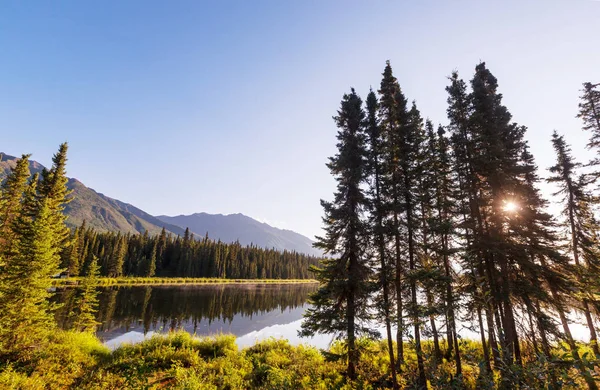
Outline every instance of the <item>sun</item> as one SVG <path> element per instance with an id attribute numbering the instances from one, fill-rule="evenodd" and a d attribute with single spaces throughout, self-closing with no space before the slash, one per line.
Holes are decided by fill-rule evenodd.
<path id="1" fill-rule="evenodd" d="M 506 212 L 513 212 L 517 210 L 518 206 L 515 202 L 510 201 L 506 201 L 502 209 Z"/>

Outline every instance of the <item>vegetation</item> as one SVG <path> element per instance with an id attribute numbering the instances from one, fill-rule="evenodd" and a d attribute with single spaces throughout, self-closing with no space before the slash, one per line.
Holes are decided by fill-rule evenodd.
<path id="1" fill-rule="evenodd" d="M 333 203 L 322 201 L 326 236 L 317 244 L 333 257 L 315 270 L 322 287 L 310 298 L 314 308 L 307 311 L 301 335 L 328 332 L 348 342 L 346 375 L 354 380 L 359 363 L 354 342 L 357 336 L 372 334 L 374 318 L 385 324 L 387 349 L 392 366 L 387 372 L 391 388 L 401 387 L 396 373 L 406 373 L 407 356 L 404 340 L 409 338 L 416 357 L 416 370 L 410 371 L 411 387 L 426 389 L 437 366 L 452 361 L 454 376 L 444 379 L 447 387 L 467 387 L 466 362 L 456 321 L 472 323 L 480 338 L 479 386 L 503 389 L 542 387 L 530 381 L 533 368 L 528 365 L 525 351 L 532 348 L 546 377 L 547 388 L 557 389 L 563 387 L 556 348 L 563 343 L 569 349 L 570 363 L 587 388 L 597 389 L 599 353 L 595 326 L 600 316 L 598 295 L 600 226 L 595 218 L 599 199 L 589 186 L 599 174 L 580 172 L 563 137 L 555 133 L 552 142 L 558 157 L 548 180 L 557 185 L 565 216 L 556 220 L 546 211 L 547 202 L 538 189 L 537 167 L 525 139 L 526 128 L 514 122 L 498 91 L 498 81 L 483 62 L 477 65 L 469 85 L 454 71 L 448 84 L 448 125 L 437 127 L 422 117 L 415 102 L 409 104 L 388 62 L 377 94 L 369 92 L 365 106 L 355 91 L 344 95 L 335 120 L 338 129 L 338 152 L 327 164 L 338 183 Z M 599 151 L 600 117 L 598 84 L 585 83 L 579 114 L 592 137 L 588 147 Z M 591 337 L 591 354 L 584 355 L 571 333 L 569 316 L 583 314 Z M 430 336 L 433 347 L 432 355 L 426 355 L 422 335 Z M 396 324 L 396 350 L 393 346 L 392 324 Z M 588 166 L 599 165 L 596 158 Z"/>
<path id="2" fill-rule="evenodd" d="M 254 245 L 242 246 L 239 242 L 231 243 L 210 240 L 207 236 L 200 240 L 195 239 L 193 234 L 187 229 L 182 237 L 175 237 L 163 229 L 159 235 L 151 236 L 146 232 L 142 234 L 125 234 L 110 232 L 100 233 L 88 227 L 85 222 L 73 231 L 70 238 L 70 245 L 66 247 L 62 257 L 62 267 L 69 271 L 70 276 L 88 275 L 91 260 L 97 257 L 102 277 L 121 278 L 126 276 L 151 278 L 155 276 L 165 278 L 254 279 L 310 279 L 309 266 L 318 264 L 319 258 L 290 251 L 282 251 L 260 248 Z"/>
<path id="3" fill-rule="evenodd" d="M 498 82 L 484 63 L 478 64 L 469 85 L 453 72 L 448 84 L 448 125 L 435 128 L 404 95 L 388 62 L 377 94 L 371 90 L 365 105 L 354 89 L 344 95 L 335 121 L 338 128 L 338 152 L 327 164 L 338 185 L 332 202 L 323 201 L 325 234 L 316 244 L 331 256 L 322 261 L 313 257 L 194 238 L 188 229 L 183 236 L 99 233 L 83 225 L 69 233 L 63 210 L 72 199 L 65 174 L 67 144 L 61 145 L 50 169 L 30 177 L 28 155 L 21 156 L 0 190 L 0 388 L 227 388 L 231 389 L 328 388 L 378 388 L 597 389 L 600 372 L 596 325 L 600 317 L 598 188 L 593 188 L 598 158 L 583 166 L 576 162 L 564 137 L 555 133 L 552 138 L 557 163 L 548 169 L 565 211 L 556 219 L 546 211 L 547 201 L 537 187 L 541 179 L 525 138 L 526 128 L 514 122 L 498 91 Z M 303 346 L 294 347 L 281 340 L 269 340 L 239 352 L 232 336 L 199 339 L 181 331 L 109 352 L 92 333 L 97 326 L 95 313 L 103 300 L 94 286 L 113 280 L 149 281 L 180 276 L 237 279 L 309 279 L 309 266 L 319 282 L 300 334 L 331 333 L 338 339 L 326 352 Z M 579 114 L 591 135 L 590 148 L 599 152 L 598 84 L 585 83 Z M 229 301 L 220 296 L 213 301 L 174 299 L 179 305 L 196 305 L 225 318 L 244 298 L 268 307 L 274 299 L 249 294 L 237 285 L 238 295 Z M 65 268 L 80 278 L 82 289 L 60 308 L 51 295 L 52 277 Z M 584 318 L 592 341 L 587 346 L 576 341 L 570 328 L 578 314 Z M 153 288 L 145 285 L 142 311 L 136 318 L 151 324 L 158 307 L 149 309 Z M 464 340 L 458 321 L 479 334 L 479 342 Z M 385 340 L 378 340 L 378 322 L 385 324 Z M 109 300 L 118 299 L 118 287 L 109 287 Z M 288 296 L 285 305 L 295 306 L 301 298 Z M 102 316 L 114 317 L 109 301 Z"/>
<path id="4" fill-rule="evenodd" d="M 357 378 L 351 385 L 343 375 L 345 363 L 343 357 L 348 349 L 345 342 L 334 343 L 328 351 L 320 351 L 313 347 L 293 346 L 284 340 L 272 339 L 260 342 L 249 348 L 238 350 L 233 336 L 224 335 L 211 338 L 196 338 L 185 332 L 175 332 L 168 335 L 157 335 L 136 345 L 124 345 L 111 352 L 90 334 L 68 331 L 57 331 L 33 356 L 18 365 L 5 365 L 0 373 L 0 387 L 4 389 L 138 389 L 142 388 L 155 389 L 348 389 L 356 388 L 371 389 L 388 387 L 389 356 L 387 352 L 387 341 L 357 340 L 360 359 L 356 369 Z M 468 389 L 493 388 L 492 378 L 480 377 L 478 365 L 481 359 L 481 345 L 475 342 L 461 341 L 460 352 L 464 357 L 462 387 Z M 534 388 L 544 388 L 548 377 L 544 360 L 537 357 L 532 350 L 524 348 L 524 380 Z M 429 385 L 433 389 L 446 389 L 449 383 L 455 383 L 453 362 L 446 361 L 427 367 Z M 404 345 L 405 356 L 404 375 L 398 377 L 401 388 L 415 388 L 417 377 L 408 374 L 417 371 L 417 359 L 413 342 Z M 558 376 L 557 383 L 564 389 L 578 389 L 583 383 L 566 363 L 556 369 Z M 433 349 L 432 341 L 424 341 L 422 345 L 424 356 L 431 356 Z M 565 355 L 562 346 L 552 352 L 557 356 Z"/>

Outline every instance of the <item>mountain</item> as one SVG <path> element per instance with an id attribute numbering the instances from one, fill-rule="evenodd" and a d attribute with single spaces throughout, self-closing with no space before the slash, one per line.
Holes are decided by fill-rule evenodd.
<path id="1" fill-rule="evenodd" d="M 73 190 L 73 201 L 66 205 L 65 212 L 69 217 L 66 223 L 72 226 L 79 226 L 85 219 L 87 224 L 97 230 L 104 231 L 118 231 L 131 233 L 135 233 L 147 231 L 151 234 L 159 234 L 164 226 L 166 230 L 178 235 L 183 235 L 185 230 L 178 226 L 170 225 L 131 205 L 109 197 L 97 192 L 75 179 L 69 179 L 67 186 Z"/>
<path id="2" fill-rule="evenodd" d="M 312 247 L 312 241 L 308 238 L 295 232 L 276 228 L 241 214 L 223 215 L 212 215 L 204 213 L 200 213 L 187 216 L 182 215 L 174 217 L 162 216 L 155 217 L 132 205 L 109 197 L 86 186 L 79 180 L 70 177 L 67 185 L 69 189 L 73 190 L 73 200 L 66 206 L 65 211 L 68 216 L 67 223 L 70 227 L 80 226 L 85 219 L 87 225 L 99 231 L 119 231 L 125 233 L 140 233 L 147 230 L 151 234 L 159 234 L 163 227 L 168 231 L 177 235 L 183 236 L 186 226 L 198 237 L 202 237 L 208 232 L 209 237 L 230 243 L 238 240 L 243 245 L 253 244 L 260 247 L 293 250 L 301 253 L 318 255 L 322 253 Z M 0 182 L 16 164 L 17 157 L 0 153 Z M 46 168 L 38 162 L 30 160 L 30 170 L 32 174 L 40 172 Z"/>
<path id="3" fill-rule="evenodd" d="M 322 252 L 312 247 L 312 240 L 300 234 L 290 230 L 279 229 L 258 221 L 243 214 L 232 214 L 228 215 L 200 213 L 189 215 L 169 216 L 161 215 L 156 217 L 163 222 L 188 228 L 197 235 L 203 236 L 207 233 L 210 238 L 228 242 L 238 241 L 243 245 L 253 244 L 260 247 L 293 250 L 302 253 L 319 256 Z"/>
<path id="4" fill-rule="evenodd" d="M 99 231 L 120 231 L 126 233 L 135 233 L 147 231 L 151 234 L 159 234 L 163 226 L 167 230 L 178 235 L 183 235 L 185 230 L 180 227 L 167 224 L 131 205 L 106 196 L 86 186 L 76 179 L 70 178 L 67 184 L 68 188 L 73 190 L 73 200 L 66 206 L 65 211 L 68 216 L 67 223 L 70 227 L 80 226 L 84 219 L 87 225 Z M 17 158 L 9 155 L 0 154 L 0 178 L 5 177 L 15 165 Z M 45 167 L 34 160 L 30 160 L 30 170 L 32 174 L 41 172 Z"/>

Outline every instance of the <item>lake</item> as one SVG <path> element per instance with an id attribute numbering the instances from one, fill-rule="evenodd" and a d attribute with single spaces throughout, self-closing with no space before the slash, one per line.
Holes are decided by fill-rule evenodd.
<path id="1" fill-rule="evenodd" d="M 125 286 L 98 287 L 100 305 L 96 318 L 99 323 L 97 335 L 108 347 L 113 348 L 124 342 L 138 342 L 156 333 L 166 333 L 172 330 L 183 329 L 190 333 L 204 336 L 225 333 L 236 335 L 238 346 L 247 346 L 269 337 L 286 338 L 293 344 L 306 343 L 325 349 L 331 340 L 331 336 L 318 336 L 311 338 L 300 338 L 296 335 L 301 323 L 304 310 L 308 307 L 307 301 L 309 294 L 317 289 L 317 284 L 221 284 L 217 285 L 187 285 Z M 63 305 L 56 313 L 58 324 L 65 329 L 70 326 L 68 314 L 72 309 L 79 291 L 75 288 L 64 288 L 57 291 L 53 300 Z"/>
<path id="2" fill-rule="evenodd" d="M 309 338 L 300 338 L 297 333 L 300 328 L 304 312 L 308 306 L 308 295 L 317 289 L 317 284 L 248 284 L 124 286 L 99 287 L 99 310 L 97 314 L 98 327 L 97 336 L 111 349 L 125 342 L 139 342 L 152 335 L 182 329 L 192 334 L 207 336 L 223 333 L 236 335 L 239 347 L 245 347 L 270 337 L 287 339 L 293 344 L 307 344 L 326 349 L 332 339 L 332 335 L 319 335 Z M 64 288 L 57 291 L 53 300 L 64 305 L 56 313 L 58 325 L 66 329 L 70 326 L 68 314 L 72 309 L 78 292 L 77 288 Z M 571 326 L 574 338 L 584 341 L 589 341 L 589 333 L 578 316 L 573 316 L 576 320 Z M 465 338 L 479 340 L 479 334 L 470 328 L 471 321 L 459 321 L 458 326 Z M 374 328 L 384 334 L 382 324 L 374 324 Z M 460 316 L 469 317 L 466 312 Z"/>

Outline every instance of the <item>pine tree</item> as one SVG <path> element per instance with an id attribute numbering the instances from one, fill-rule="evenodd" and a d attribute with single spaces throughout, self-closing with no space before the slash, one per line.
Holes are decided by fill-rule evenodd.
<path id="1" fill-rule="evenodd" d="M 119 277 L 123 275 L 123 267 L 127 253 L 128 245 L 126 237 L 118 233 L 115 240 L 116 242 L 109 260 L 107 272 L 107 276 L 112 277 Z"/>
<path id="2" fill-rule="evenodd" d="M 523 185 L 524 167 L 520 158 L 527 145 L 524 140 L 525 128 L 514 123 L 508 109 L 502 105 L 502 96 L 498 91 L 498 82 L 482 62 L 476 66 L 475 74 L 471 82 L 471 92 L 467 93 L 465 83 L 454 73 L 451 79 L 448 115 L 451 122 L 457 175 L 462 193 L 457 197 L 464 217 L 461 226 L 465 247 L 463 255 L 463 267 L 469 277 L 468 291 L 473 295 L 481 330 L 482 344 L 487 367 L 489 367 L 486 340 L 490 344 L 496 367 L 500 369 L 502 380 L 500 384 L 502 388 L 513 388 L 519 380 L 520 369 L 515 369 L 513 365 L 522 366 L 521 350 L 516 315 L 520 288 L 530 282 L 523 270 L 535 268 L 531 258 L 523 255 L 521 238 L 512 231 L 516 219 L 515 214 L 507 210 L 506 205 L 520 206 L 517 196 Z M 487 322 L 488 340 L 484 339 L 483 310 Z M 496 339 L 500 342 L 501 348 L 497 345 Z"/>
<path id="3" fill-rule="evenodd" d="M 98 310 L 99 301 L 98 300 L 98 292 L 96 288 L 98 276 L 99 276 L 99 267 L 95 255 L 89 265 L 87 274 L 83 279 L 81 286 L 82 291 L 75 304 L 76 310 L 73 314 L 74 319 L 72 328 L 79 331 L 85 332 L 94 333 L 99 322 L 96 321 L 96 313 Z"/>
<path id="4" fill-rule="evenodd" d="M 451 160 L 448 140 L 445 136 L 445 130 L 440 125 L 432 145 L 434 160 L 434 205 L 435 213 L 432 224 L 433 234 L 438 237 L 438 241 L 433 250 L 441 260 L 445 279 L 443 281 L 444 306 L 448 332 L 447 333 L 448 352 L 446 354 L 447 359 L 454 353 L 457 377 L 462 374 L 461 358 L 458 341 L 458 332 L 456 322 L 456 302 L 454 288 L 454 270 L 451 263 L 451 257 L 453 253 L 451 246 L 451 241 L 455 232 L 454 222 L 453 218 L 456 208 L 453 204 L 453 197 L 457 189 L 453 181 Z M 434 136 L 429 136 L 433 140 Z"/>
<path id="5" fill-rule="evenodd" d="M 16 162 L 16 166 L 12 169 L 2 186 L 0 194 L 0 259 L 8 260 L 13 254 L 13 249 L 16 242 L 12 227 L 13 222 L 21 212 L 22 202 L 23 195 L 27 186 L 27 182 L 30 177 L 29 162 L 30 155 L 24 155 Z M 0 261 L 0 267 L 2 266 Z"/>
<path id="6" fill-rule="evenodd" d="M 48 207 L 52 214 L 51 219 L 52 228 L 54 232 L 53 236 L 56 241 L 56 245 L 60 247 L 62 252 L 70 244 L 68 241 L 70 234 L 70 230 L 65 224 L 67 217 L 64 211 L 66 206 L 72 199 L 71 195 L 72 191 L 67 188 L 68 179 L 66 175 L 67 152 L 68 148 L 67 142 L 60 145 L 59 150 L 53 157 L 53 164 L 51 169 L 42 171 L 42 177 L 39 188 L 39 197 L 47 199 Z"/>
<path id="7" fill-rule="evenodd" d="M 499 362 L 499 351 L 496 341 L 491 301 L 489 291 L 490 286 L 485 286 L 486 274 L 486 263 L 484 259 L 484 246 L 482 242 L 484 234 L 484 223 L 480 206 L 483 204 L 479 190 L 482 186 L 481 177 L 475 172 L 476 140 L 471 130 L 470 118 L 471 106 L 470 101 L 471 97 L 468 92 L 466 83 L 454 71 L 450 78 L 451 84 L 445 89 L 449 93 L 447 114 L 450 122 L 449 128 L 452 134 L 453 168 L 458 184 L 458 188 L 454 194 L 457 204 L 461 221 L 458 227 L 460 232 L 458 236 L 462 245 L 460 251 L 462 259 L 461 265 L 465 271 L 465 277 L 470 282 L 463 290 L 472 296 L 472 305 L 476 312 L 479 326 L 484 364 L 487 373 L 491 373 L 490 354 L 491 349 L 495 362 Z M 486 325 L 483 322 L 483 313 L 485 313 Z M 486 327 L 488 337 L 486 338 Z"/>
<path id="8" fill-rule="evenodd" d="M 352 380 L 356 378 L 356 365 L 359 359 L 359 355 L 356 344 L 356 336 L 363 334 L 374 334 L 364 321 L 371 319 L 369 300 L 371 285 L 371 269 L 365 258 L 365 249 L 367 245 L 367 228 L 363 216 L 367 201 L 363 188 L 366 178 L 366 152 L 363 126 L 365 115 L 360 98 L 353 89 L 350 94 L 344 94 L 338 114 L 334 119 L 339 129 L 338 136 L 338 152 L 327 165 L 337 181 L 337 188 L 333 202 L 321 201 L 325 214 L 324 220 L 326 237 L 318 237 L 316 246 L 322 249 L 328 254 L 336 257 L 323 261 L 322 268 L 314 270 L 321 285 L 317 292 L 311 296 L 312 307 L 306 311 L 300 334 L 305 337 L 319 332 L 346 336 L 348 348 L 348 377 Z"/>
<path id="9" fill-rule="evenodd" d="M 548 178 L 548 182 L 557 183 L 559 190 L 554 195 L 562 195 L 563 213 L 567 227 L 570 233 L 570 247 L 574 262 L 578 269 L 578 279 L 581 284 L 586 278 L 585 276 L 590 265 L 582 262 L 582 243 L 593 242 L 589 236 L 590 232 L 584 230 L 582 221 L 585 217 L 587 196 L 582 182 L 577 180 L 575 170 L 581 165 L 574 161 L 569 147 L 563 137 L 555 131 L 552 136 L 552 143 L 556 153 L 557 163 L 548 170 L 554 175 Z M 595 354 L 600 356 L 600 350 L 598 344 L 596 331 L 590 308 L 591 303 L 589 297 L 584 295 L 581 304 L 590 333 L 590 342 Z M 589 287 L 582 283 L 581 287 L 584 291 Z"/>
<path id="10" fill-rule="evenodd" d="M 0 323 L 4 326 L 0 327 L 0 350 L 10 353 L 35 346 L 55 325 L 51 312 L 51 305 L 48 299 L 51 294 L 48 290 L 51 284 L 51 278 L 58 270 L 60 258 L 59 252 L 61 248 L 56 245 L 53 226 L 53 215 L 45 198 L 39 201 L 34 196 L 35 182 L 31 183 L 24 200 L 23 210 L 15 222 L 14 227 L 17 236 L 16 255 L 5 266 L 0 285 Z"/>
<path id="11" fill-rule="evenodd" d="M 153 277 L 156 273 L 157 249 L 158 241 L 153 239 L 153 244 L 151 241 L 147 244 L 151 246 L 150 252 L 145 258 L 144 266 L 144 270 L 141 276 L 149 277 Z"/>
<path id="12" fill-rule="evenodd" d="M 415 349 L 417 357 L 418 375 L 417 388 L 422 389 L 427 388 L 420 331 L 422 311 L 417 299 L 418 291 L 418 284 L 422 275 L 420 271 L 422 266 L 418 263 L 418 244 L 417 235 L 419 231 L 418 198 L 418 178 L 422 174 L 421 167 L 422 163 L 423 121 L 414 101 L 408 116 L 408 122 L 400 136 L 401 154 L 400 162 L 403 182 L 402 187 L 403 191 L 402 196 L 405 219 L 405 227 L 407 234 L 407 240 L 409 264 L 408 277 L 411 299 L 408 311 L 413 325 L 413 334 L 415 341 Z"/>
<path id="13" fill-rule="evenodd" d="M 80 237 L 81 235 L 79 226 L 74 231 L 72 237 L 68 240 L 69 244 L 63 252 L 62 267 L 68 270 L 70 276 L 79 276 L 81 266 L 80 261 Z"/>
<path id="14" fill-rule="evenodd" d="M 399 388 L 396 376 L 396 366 L 394 353 L 391 321 L 392 317 L 391 311 L 393 307 L 390 296 L 390 283 L 392 271 L 387 249 L 387 238 L 385 225 L 387 218 L 386 204 L 382 194 L 382 176 L 384 172 L 383 157 L 383 139 L 377 116 L 378 106 L 376 95 L 371 91 L 366 99 L 367 111 L 366 126 L 369 147 L 367 163 L 370 179 L 369 183 L 370 187 L 369 196 L 371 234 L 374 238 L 379 265 L 379 284 L 382 294 L 381 310 L 386 328 L 386 333 L 390 360 L 392 384 L 394 389 Z"/>
<path id="15" fill-rule="evenodd" d="M 551 215 L 544 211 L 547 204 L 536 187 L 539 179 L 536 173 L 537 168 L 527 146 L 523 151 L 521 159 L 523 163 L 524 175 L 523 185 L 518 192 L 519 202 L 522 206 L 519 211 L 517 218 L 512 219 L 519 224 L 512 224 L 516 234 L 523 239 L 524 253 L 531 257 L 532 262 L 523 267 L 524 279 L 529 282 L 521 284 L 517 289 L 518 294 L 524 305 L 523 311 L 528 311 L 530 316 L 535 317 L 544 355 L 550 362 L 553 358 L 547 335 L 550 333 L 557 334 L 549 315 L 543 312 L 542 307 L 554 308 L 559 317 L 563 330 L 565 339 L 569 347 L 576 366 L 588 384 L 589 389 L 597 389 L 596 385 L 587 369 L 584 365 L 579 354 L 579 349 L 572 336 L 565 312 L 565 302 L 574 289 L 574 280 L 568 258 L 559 253 L 556 243 L 560 241 L 555 232 L 556 225 Z M 549 366 L 549 382 L 553 389 L 561 388 L 551 366 Z"/>
<path id="16" fill-rule="evenodd" d="M 394 75 L 389 61 L 387 60 L 379 90 L 379 121 L 382 134 L 383 170 L 381 179 L 382 197 L 385 201 L 385 208 L 389 214 L 389 220 L 387 224 L 387 233 L 391 241 L 393 257 L 393 264 L 395 269 L 394 282 L 396 301 L 396 328 L 397 362 L 398 369 L 404 361 L 404 344 L 403 340 L 404 324 L 403 302 L 405 290 L 404 282 L 406 261 L 403 255 L 404 251 L 402 215 L 404 211 L 403 200 L 403 190 L 402 169 L 400 162 L 402 158 L 402 139 L 404 130 L 408 123 L 407 102 Z"/>
<path id="17" fill-rule="evenodd" d="M 583 129 L 592 133 L 587 148 L 594 149 L 600 156 L 600 90 L 599 91 L 600 84 L 593 84 L 589 82 L 583 83 L 583 94 L 580 98 L 578 118 L 582 118 L 584 125 Z M 590 165 L 600 165 L 600 157 L 599 155 L 591 161 Z M 600 172 L 595 174 L 596 177 L 600 176 Z"/>

